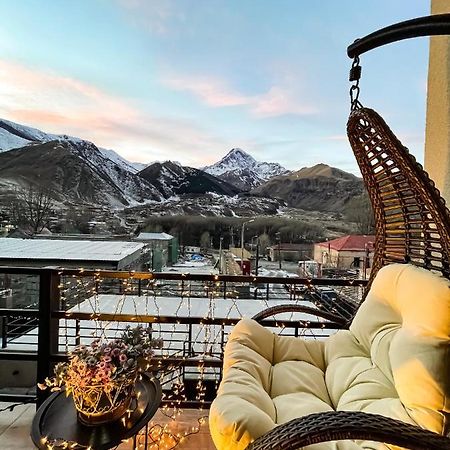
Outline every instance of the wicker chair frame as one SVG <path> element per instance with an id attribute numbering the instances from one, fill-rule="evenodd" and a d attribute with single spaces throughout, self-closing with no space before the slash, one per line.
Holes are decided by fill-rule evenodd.
<path id="1" fill-rule="evenodd" d="M 374 210 L 376 234 L 374 259 L 369 280 L 363 300 L 366 296 L 379 269 L 390 263 L 410 263 L 441 274 L 450 279 L 450 213 L 434 184 L 422 167 L 396 137 L 381 117 L 373 109 L 358 107 L 352 111 L 347 124 L 348 137 L 358 163 Z M 340 411 L 314 414 L 299 418 L 277 427 L 248 446 L 249 450 L 267 450 L 298 449 L 311 444 L 342 439 L 353 439 L 383 442 L 415 450 L 450 450 L 450 437 L 443 436 L 400 421 L 373 414 Z M 280 305 L 261 312 L 253 318 L 260 322 L 275 314 L 300 310 L 297 305 Z M 345 328 L 341 318 L 321 315 L 326 319 L 340 324 Z"/>
<path id="2" fill-rule="evenodd" d="M 437 188 L 422 167 L 396 137 L 385 122 L 374 110 L 367 108 L 358 108 L 351 113 L 347 126 L 347 134 L 362 174 L 374 210 L 376 234 L 374 260 L 367 290 L 381 267 L 390 263 L 411 263 L 433 271 L 442 273 L 446 278 L 450 278 L 450 213 Z"/>

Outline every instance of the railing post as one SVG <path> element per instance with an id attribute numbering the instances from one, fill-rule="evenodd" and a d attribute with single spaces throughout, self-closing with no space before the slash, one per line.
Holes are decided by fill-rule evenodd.
<path id="1" fill-rule="evenodd" d="M 39 316 L 38 339 L 37 372 L 37 382 L 42 383 L 45 379 L 51 375 L 52 362 L 51 360 L 52 356 L 58 349 L 59 323 L 59 319 L 52 319 L 52 312 L 59 308 L 60 292 L 59 288 L 60 280 L 60 276 L 57 270 L 53 269 L 43 269 L 40 274 L 39 293 Z M 47 391 L 38 390 L 37 395 L 37 406 L 38 408 L 49 394 Z"/>
<path id="2" fill-rule="evenodd" d="M 7 347 L 7 335 L 8 329 L 7 331 L 8 323 L 8 316 L 1 316 L 1 348 L 3 349 Z"/>
<path id="3" fill-rule="evenodd" d="M 81 335 L 80 337 L 81 330 L 80 321 L 81 320 L 77 319 L 75 321 L 75 344 L 76 346 L 80 346 L 81 342 Z"/>
<path id="4" fill-rule="evenodd" d="M 225 328 L 223 324 L 221 326 L 221 359 L 223 360 L 224 353 L 225 341 Z"/>
<path id="5" fill-rule="evenodd" d="M 188 328 L 188 356 L 191 357 L 193 356 L 192 339 L 192 324 L 189 323 Z"/>

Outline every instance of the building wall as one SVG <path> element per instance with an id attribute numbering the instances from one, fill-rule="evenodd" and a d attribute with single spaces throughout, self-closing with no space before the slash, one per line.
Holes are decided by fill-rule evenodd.
<path id="1" fill-rule="evenodd" d="M 429 65 L 428 72 L 427 106 L 425 148 L 425 168 L 447 202 L 450 202 L 450 36 L 433 36 L 430 40 Z M 431 10 L 432 14 L 450 13 L 450 0 L 431 0 Z"/>
<path id="2" fill-rule="evenodd" d="M 201 252 L 201 251 L 200 247 L 194 246 L 185 246 L 184 249 L 184 253 L 187 254 L 196 254 Z"/>
<path id="3" fill-rule="evenodd" d="M 313 246 L 310 244 L 299 244 L 300 248 L 292 249 L 281 249 L 279 253 L 277 245 L 268 247 L 269 257 L 271 261 L 279 261 L 279 254 L 282 260 L 289 261 L 295 261 L 311 259 L 313 254 Z"/>
<path id="4" fill-rule="evenodd" d="M 179 254 L 179 245 L 178 240 L 179 239 L 175 238 L 170 241 L 169 242 L 168 250 L 169 254 L 169 261 L 167 261 L 171 264 L 175 264 L 178 260 Z"/>
<path id="5" fill-rule="evenodd" d="M 324 267 L 333 267 L 341 269 L 345 269 L 358 268 L 363 269 L 366 258 L 366 254 L 365 250 L 353 251 L 344 250 L 342 251 L 338 251 L 332 248 L 328 249 L 324 246 L 314 245 L 314 260 L 319 263 L 323 264 Z M 369 266 L 372 267 L 373 256 L 373 252 L 369 252 Z M 359 266 L 355 266 L 355 258 L 359 258 Z"/>

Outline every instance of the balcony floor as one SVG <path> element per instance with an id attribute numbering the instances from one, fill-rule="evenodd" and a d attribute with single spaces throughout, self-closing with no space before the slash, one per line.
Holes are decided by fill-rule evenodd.
<path id="1" fill-rule="evenodd" d="M 31 425 L 35 412 L 35 404 L 17 406 L 12 412 L 8 411 L 0 413 L 0 449 L 5 450 L 31 450 L 35 449 L 29 436 Z M 201 427 L 197 434 L 189 436 L 183 443 L 179 444 L 176 448 L 187 450 L 192 449 L 211 450 L 215 449 L 210 436 L 207 421 Z M 177 430 L 181 431 L 188 430 L 198 425 L 198 419 L 205 415 L 205 411 L 201 412 L 193 409 L 184 409 L 180 417 L 176 420 Z M 153 423 L 157 423 L 163 425 L 171 421 L 164 415 L 159 410 L 152 420 Z M 132 449 L 132 443 L 125 443 L 116 448 L 120 450 Z M 7 407 L 9 403 L 4 403 L 0 402 L 0 409 Z M 149 445 L 148 450 L 154 449 Z"/>

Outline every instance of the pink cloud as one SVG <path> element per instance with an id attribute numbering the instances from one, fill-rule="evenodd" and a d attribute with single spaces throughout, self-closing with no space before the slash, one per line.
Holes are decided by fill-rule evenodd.
<path id="1" fill-rule="evenodd" d="M 101 147 L 112 148 L 130 159 L 145 162 L 170 158 L 181 160 L 184 164 L 199 165 L 204 164 L 204 155 L 215 151 L 220 152 L 229 146 L 192 122 L 163 117 L 144 111 L 129 101 L 100 89 L 86 82 L 47 71 L 38 70 L 12 61 L 0 59 L 0 117 L 33 126 L 52 133 L 67 134 L 90 140 Z"/>
<path id="2" fill-rule="evenodd" d="M 236 106 L 242 106 L 246 108 L 252 116 L 259 118 L 264 118 L 273 117 L 290 114 L 301 115 L 315 114 L 317 111 L 315 107 L 300 99 L 295 89 L 291 89 L 283 86 L 272 86 L 268 91 L 261 94 L 253 95 L 246 95 L 238 92 L 230 88 L 224 80 L 208 77 L 193 77 L 165 76 L 162 82 L 169 87 L 175 90 L 188 92 L 200 99 L 203 103 L 214 108 Z"/>
<path id="3" fill-rule="evenodd" d="M 248 105 L 252 98 L 231 91 L 222 80 L 205 77 L 190 78 L 188 77 L 169 77 L 164 79 L 164 84 L 178 91 L 187 91 L 200 98 L 206 105 L 213 107 L 235 106 L 242 105 Z"/>

